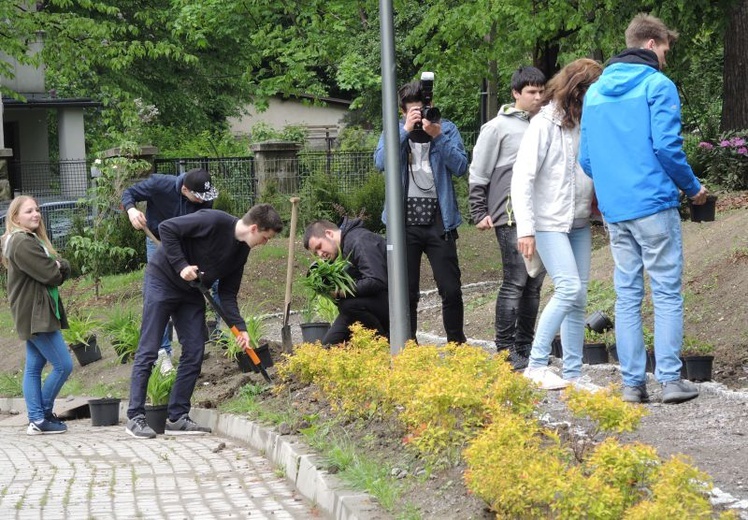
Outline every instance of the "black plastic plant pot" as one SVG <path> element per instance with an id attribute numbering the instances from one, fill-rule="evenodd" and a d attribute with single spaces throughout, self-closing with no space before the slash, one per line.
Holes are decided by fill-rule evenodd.
<path id="1" fill-rule="evenodd" d="M 79 363 L 82 367 L 99 360 L 102 359 L 101 351 L 97 343 L 96 336 L 91 336 L 88 340 L 88 345 L 81 343 L 71 344 L 70 347 Z"/>
<path id="2" fill-rule="evenodd" d="M 147 424 L 158 434 L 163 434 L 165 430 L 165 426 L 168 414 L 167 409 L 169 405 L 163 404 L 165 405 L 145 405 L 145 416 Z"/>
<path id="3" fill-rule="evenodd" d="M 607 346 L 603 343 L 591 343 L 589 344 L 584 344 L 583 349 L 583 363 L 590 365 L 604 364 L 609 362 Z"/>
<path id="4" fill-rule="evenodd" d="M 645 371 L 650 373 L 654 373 L 656 365 L 656 359 L 653 351 L 646 350 L 646 360 Z"/>
<path id="5" fill-rule="evenodd" d="M 692 222 L 710 222 L 715 220 L 717 195 L 708 195 L 706 201 L 703 205 L 694 205 L 689 200 L 689 204 Z"/>
<path id="6" fill-rule="evenodd" d="M 330 323 L 326 322 L 313 322 L 309 323 L 303 323 L 300 325 L 302 334 L 303 341 L 307 343 L 314 343 L 317 341 L 322 341 L 330 327 Z"/>
<path id="7" fill-rule="evenodd" d="M 613 328 L 613 323 L 603 312 L 598 310 L 589 315 L 586 319 L 586 326 L 591 330 L 598 333 L 603 333 Z"/>
<path id="8" fill-rule="evenodd" d="M 710 381 L 712 378 L 713 362 L 714 356 L 709 355 L 707 356 L 690 356 L 685 358 L 685 362 L 688 374 L 688 379 L 692 381 Z"/>
<path id="9" fill-rule="evenodd" d="M 612 344 L 607 346 L 609 356 L 610 360 L 614 362 L 615 363 L 619 363 L 619 361 L 617 349 L 617 345 L 614 343 Z"/>
<path id="10" fill-rule="evenodd" d="M 563 356 L 563 350 L 561 341 L 560 336 L 555 336 L 551 344 L 551 355 L 562 360 Z"/>
<path id="11" fill-rule="evenodd" d="M 92 426 L 109 426 L 118 424 L 119 420 L 119 411 L 121 399 L 117 398 L 104 398 L 100 399 L 92 399 L 88 401 Z"/>

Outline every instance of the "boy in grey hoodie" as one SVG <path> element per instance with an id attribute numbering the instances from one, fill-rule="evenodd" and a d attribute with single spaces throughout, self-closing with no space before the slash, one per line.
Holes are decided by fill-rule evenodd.
<path id="1" fill-rule="evenodd" d="M 546 81 L 544 74 L 536 67 L 520 67 L 512 76 L 512 94 L 516 103 L 503 105 L 495 118 L 483 125 L 473 151 L 473 159 L 469 169 L 469 198 L 471 217 L 479 230 L 495 229 L 503 264 L 503 280 L 497 296 L 495 316 L 495 341 L 498 351 L 509 350 L 509 361 L 516 370 L 527 367 L 530 347 L 532 343 L 544 272 L 534 278 L 529 277 L 522 256 L 517 249 L 516 224 L 513 217 L 510 196 L 512 170 L 521 140 L 529 124 L 529 119 L 539 111 Z"/>

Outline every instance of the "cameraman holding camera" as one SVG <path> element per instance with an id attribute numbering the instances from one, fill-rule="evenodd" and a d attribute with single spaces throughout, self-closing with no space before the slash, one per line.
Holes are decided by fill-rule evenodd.
<path id="1" fill-rule="evenodd" d="M 432 105 L 433 73 L 424 72 L 420 81 L 408 83 L 399 89 L 399 103 L 402 116 L 399 126 L 401 175 L 404 190 L 407 269 L 408 273 L 411 338 L 416 340 L 418 303 L 420 296 L 420 267 L 423 254 L 428 258 L 442 303 L 442 319 L 448 342 L 466 342 L 463 328 L 464 312 L 461 288 L 461 277 L 456 248 L 457 228 L 462 222 L 451 177 L 464 175 L 468 167 L 467 156 L 461 136 L 454 123 L 442 118 L 438 109 Z M 385 167 L 384 134 L 381 135 L 374 157 L 376 166 L 383 171 Z M 386 225 L 386 207 L 381 219 Z"/>

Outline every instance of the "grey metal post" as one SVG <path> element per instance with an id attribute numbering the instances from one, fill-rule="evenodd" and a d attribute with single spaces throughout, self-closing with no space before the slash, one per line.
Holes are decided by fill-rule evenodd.
<path id="1" fill-rule="evenodd" d="M 410 334 L 410 316 L 408 300 L 408 285 L 406 261 L 403 192 L 400 170 L 397 83 L 395 68 L 395 51 L 392 0 L 380 0 L 381 52 L 384 146 L 385 144 L 385 172 L 387 223 L 387 247 L 391 353 L 396 354 L 402 350 Z"/>

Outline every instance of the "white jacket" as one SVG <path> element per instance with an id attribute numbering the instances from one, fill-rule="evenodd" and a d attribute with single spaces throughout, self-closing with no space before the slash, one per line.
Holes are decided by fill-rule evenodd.
<path id="1" fill-rule="evenodd" d="M 511 195 L 517 226 L 517 237 L 534 236 L 536 231 L 570 232 L 575 219 L 590 218 L 593 195 L 593 184 L 591 179 L 584 174 L 578 162 L 579 126 L 569 129 L 561 126 L 561 119 L 553 102 L 542 108 L 536 117 L 532 118 L 521 143 L 514 166 L 511 187 Z"/>

